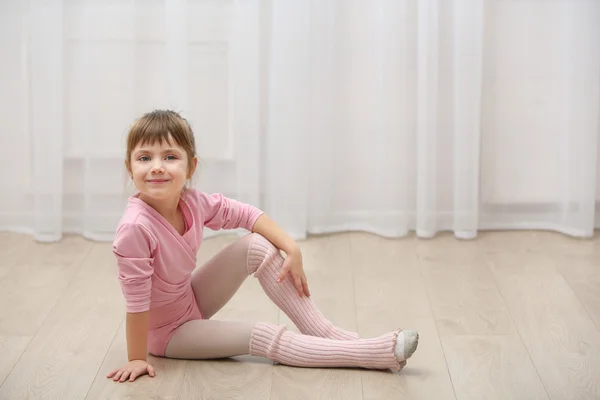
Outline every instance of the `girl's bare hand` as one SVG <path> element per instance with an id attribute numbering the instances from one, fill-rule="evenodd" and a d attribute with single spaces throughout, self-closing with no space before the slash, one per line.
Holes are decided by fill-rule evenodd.
<path id="1" fill-rule="evenodd" d="M 147 374 L 151 377 L 155 377 L 155 372 L 154 367 L 143 360 L 132 360 L 122 367 L 114 370 L 107 374 L 107 378 L 115 377 L 113 379 L 116 383 L 116 381 L 125 382 L 129 377 L 129 381 L 132 382 L 138 377 Z"/>
<path id="2" fill-rule="evenodd" d="M 286 259 L 284 261 L 280 275 L 277 282 L 282 282 L 289 274 L 300 297 L 306 296 L 310 298 L 310 292 L 308 286 L 307 279 L 303 267 L 302 255 L 299 247 L 297 250 L 287 255 Z"/>

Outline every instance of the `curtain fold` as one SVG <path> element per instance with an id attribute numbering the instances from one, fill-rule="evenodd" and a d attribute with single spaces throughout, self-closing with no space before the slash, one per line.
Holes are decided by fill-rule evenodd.
<path id="1" fill-rule="evenodd" d="M 264 208 L 275 220 L 288 229 L 290 234 L 296 237 L 303 237 L 307 229 L 307 212 L 308 188 L 307 171 L 309 167 L 309 148 L 312 144 L 308 138 L 310 134 L 310 119 L 309 104 L 311 92 L 311 63 L 310 52 L 311 3 L 288 0 L 272 2 L 271 13 L 271 25 L 269 43 L 270 52 L 268 60 L 267 93 L 265 106 L 267 110 L 264 149 L 265 172 L 264 177 Z"/>
<path id="2" fill-rule="evenodd" d="M 64 96 L 64 47 L 63 32 L 64 6 L 62 0 L 50 3 L 42 0 L 35 0 L 30 3 L 31 10 L 27 24 L 31 28 L 29 38 L 29 94 L 30 115 L 32 176 L 31 191 L 33 202 L 33 228 L 36 239 L 40 241 L 51 241 L 60 238 L 63 226 L 62 221 L 63 197 L 64 184 L 63 179 L 63 154 L 64 108 L 62 100 Z"/>
<path id="3" fill-rule="evenodd" d="M 178 110 L 193 125 L 201 164 L 192 184 L 208 192 L 219 192 L 263 208 L 298 240 L 314 233 L 361 230 L 392 238 L 411 234 L 428 239 L 441 231 L 452 231 L 457 238 L 471 239 L 484 229 L 545 229 L 588 238 L 600 224 L 598 158 L 600 150 L 600 2 L 593 0 L 518 1 L 482 0 L 387 0 L 360 1 L 188 0 L 96 0 L 10 1 L 0 3 L 0 50 L 5 56 L 0 73 L 0 149 L 7 176 L 0 198 L 0 229 L 32 233 L 38 241 L 57 241 L 66 233 L 81 234 L 93 240 L 111 240 L 128 196 L 134 192 L 123 167 L 124 141 L 129 124 L 143 113 L 158 107 Z"/>
<path id="4" fill-rule="evenodd" d="M 452 127 L 454 142 L 452 149 L 454 154 L 453 185 L 453 228 L 458 237 L 466 239 L 475 237 L 479 224 L 479 195 L 481 114 L 484 35 L 485 0 L 454 0 L 452 12 L 452 35 L 453 41 L 452 84 Z"/>

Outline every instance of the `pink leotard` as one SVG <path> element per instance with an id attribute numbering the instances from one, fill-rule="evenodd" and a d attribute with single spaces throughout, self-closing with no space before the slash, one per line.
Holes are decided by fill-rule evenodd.
<path id="1" fill-rule="evenodd" d="M 172 225 L 154 209 L 140 199 L 138 194 L 130 197 L 122 218 L 118 226 L 113 244 L 113 250 L 117 260 L 119 280 L 125 300 L 126 311 L 130 313 L 149 312 L 148 352 L 157 356 L 164 356 L 167 345 L 175 329 L 189 320 L 202 318 L 190 283 L 192 271 L 196 268 L 196 256 L 202 242 L 204 226 L 214 230 L 243 228 L 251 231 L 255 222 L 263 212 L 255 207 L 228 198 L 220 194 L 207 194 L 195 189 L 186 189 L 182 194 L 179 206 L 184 216 L 186 227 L 185 235 L 180 235 Z"/>

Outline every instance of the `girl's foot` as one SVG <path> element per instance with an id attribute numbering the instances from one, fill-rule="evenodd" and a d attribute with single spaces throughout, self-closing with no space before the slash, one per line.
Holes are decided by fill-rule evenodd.
<path id="1" fill-rule="evenodd" d="M 400 362 L 402 368 L 406 364 L 406 360 L 410 358 L 416 350 L 418 345 L 419 339 L 419 334 L 415 331 L 406 330 L 399 333 L 397 339 L 394 351 L 395 358 Z"/>

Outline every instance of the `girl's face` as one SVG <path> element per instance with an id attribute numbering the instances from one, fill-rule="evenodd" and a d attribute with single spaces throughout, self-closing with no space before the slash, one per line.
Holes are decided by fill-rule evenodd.
<path id="1" fill-rule="evenodd" d="M 171 140 L 161 142 L 156 141 L 153 145 L 146 144 L 136 146 L 131 154 L 129 169 L 131 176 L 136 187 L 142 195 L 155 200 L 162 200 L 171 199 L 180 195 L 181 191 L 185 185 L 187 179 L 191 177 L 194 171 L 189 171 L 189 164 L 186 152 L 183 148 L 177 145 Z M 198 160 L 193 159 L 194 168 Z"/>

